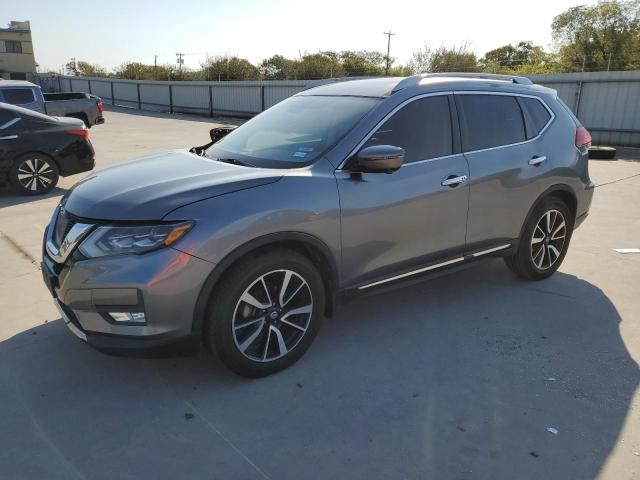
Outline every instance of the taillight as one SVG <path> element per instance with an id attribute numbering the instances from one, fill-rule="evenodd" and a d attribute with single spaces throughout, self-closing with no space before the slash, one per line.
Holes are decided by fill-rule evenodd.
<path id="1" fill-rule="evenodd" d="M 77 136 L 81 137 L 86 140 L 88 139 L 89 135 L 89 131 L 86 129 L 74 129 L 70 130 L 67 130 L 66 133 Z"/>
<path id="2" fill-rule="evenodd" d="M 588 152 L 588 150 L 591 145 L 592 138 L 590 134 L 586 128 L 582 126 L 578 126 L 576 130 L 575 141 L 575 145 L 579 150 L 583 154 Z"/>
<path id="3" fill-rule="evenodd" d="M 101 113 L 103 112 L 104 108 L 103 102 L 101 101 L 100 100 L 97 104 L 98 111 Z"/>

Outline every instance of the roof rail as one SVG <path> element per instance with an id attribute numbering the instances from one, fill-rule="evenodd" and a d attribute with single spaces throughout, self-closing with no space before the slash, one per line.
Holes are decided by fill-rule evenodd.
<path id="1" fill-rule="evenodd" d="M 335 77 L 324 79 L 315 80 L 310 82 L 303 87 L 302 91 L 308 90 L 314 88 L 324 85 L 328 84 L 356 80 L 369 79 L 378 77 L 364 76 L 361 77 Z"/>
<path id="2" fill-rule="evenodd" d="M 435 78 L 439 77 L 454 78 L 470 78 L 492 80 L 513 82 L 512 83 L 524 85 L 533 85 L 532 81 L 526 77 L 520 76 L 497 74 L 466 72 L 444 72 L 440 73 L 428 73 L 420 74 L 405 78 L 405 79 L 399 82 L 393 90 L 395 92 L 407 87 L 419 85 L 422 80 L 426 78 Z"/>

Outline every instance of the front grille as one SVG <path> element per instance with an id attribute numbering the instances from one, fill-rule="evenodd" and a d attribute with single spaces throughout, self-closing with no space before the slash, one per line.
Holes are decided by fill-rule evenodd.
<path id="1" fill-rule="evenodd" d="M 54 233 L 53 237 L 55 245 L 58 247 L 60 246 L 68 233 L 76 222 L 74 221 L 64 209 L 61 209 L 56 220 Z"/>

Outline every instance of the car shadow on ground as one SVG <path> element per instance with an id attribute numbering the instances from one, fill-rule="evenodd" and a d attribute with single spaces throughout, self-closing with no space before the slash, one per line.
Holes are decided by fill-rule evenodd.
<path id="1" fill-rule="evenodd" d="M 0 477 L 7 478 L 168 478 L 189 472 L 188 478 L 369 479 L 374 478 L 595 479 L 615 445 L 629 409 L 640 375 L 620 336 L 618 311 L 599 287 L 562 272 L 545 281 L 534 283 L 516 280 L 496 258 L 466 270 L 400 290 L 355 300 L 324 324 L 313 346 L 296 365 L 272 377 L 251 381 L 234 376 L 207 354 L 187 358 L 137 359 L 108 356 L 90 349 L 67 331 L 60 319 L 29 330 L 0 343 L 0 395 L 5 439 L 0 455 Z"/>
<path id="2" fill-rule="evenodd" d="M 62 196 L 67 192 L 67 188 L 56 187 L 47 194 L 37 195 L 25 195 L 17 194 L 14 189 L 7 185 L 0 186 L 0 209 L 13 206 Z"/>

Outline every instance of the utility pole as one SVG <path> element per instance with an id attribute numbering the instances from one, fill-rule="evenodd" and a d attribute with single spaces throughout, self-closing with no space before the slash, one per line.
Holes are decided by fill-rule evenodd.
<path id="1" fill-rule="evenodd" d="M 396 35 L 390 31 L 386 32 L 384 32 L 385 36 L 386 34 L 388 38 L 387 50 L 386 63 L 386 71 L 385 75 L 389 75 L 390 59 L 390 42 L 391 36 Z"/>
<path id="2" fill-rule="evenodd" d="M 154 80 L 157 80 L 157 59 L 158 55 L 156 53 L 154 56 L 154 76 L 153 74 Z"/>
<path id="3" fill-rule="evenodd" d="M 582 70 L 583 73 L 585 69 L 586 59 L 587 58 L 586 53 L 583 57 Z"/>
<path id="4" fill-rule="evenodd" d="M 178 58 L 177 63 L 179 64 L 179 68 L 180 74 L 182 70 L 182 66 L 184 62 L 184 58 L 185 54 L 183 53 L 176 53 L 176 55 Z"/>
<path id="5" fill-rule="evenodd" d="M 612 54 L 611 52 L 609 55 L 607 71 L 610 71 L 611 62 Z"/>

